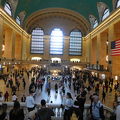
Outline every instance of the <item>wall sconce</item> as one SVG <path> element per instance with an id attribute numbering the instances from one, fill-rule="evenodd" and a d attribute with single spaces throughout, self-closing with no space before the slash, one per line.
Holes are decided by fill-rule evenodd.
<path id="1" fill-rule="evenodd" d="M 106 43 L 108 46 L 109 43 L 107 39 Z"/>
<path id="2" fill-rule="evenodd" d="M 3 43 L 2 47 L 2 51 L 5 51 L 5 45 Z"/>
<path id="3" fill-rule="evenodd" d="M 108 54 L 106 57 L 106 62 L 108 62 Z"/>
<path id="4" fill-rule="evenodd" d="M 118 76 L 115 76 L 115 80 L 118 80 Z"/>

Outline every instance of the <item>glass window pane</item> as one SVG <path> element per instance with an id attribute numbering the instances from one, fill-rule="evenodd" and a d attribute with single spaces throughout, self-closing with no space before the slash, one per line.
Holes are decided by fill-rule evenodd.
<path id="1" fill-rule="evenodd" d="M 94 22 L 93 28 L 96 28 L 98 25 L 98 21 L 96 19 Z"/>
<path id="2" fill-rule="evenodd" d="M 108 17 L 110 13 L 109 10 L 110 9 L 105 9 L 105 10 L 102 17 L 102 21 Z"/>
<path id="3" fill-rule="evenodd" d="M 18 15 L 16 18 L 16 21 L 20 26 L 21 22 L 20 17 Z"/>
<path id="4" fill-rule="evenodd" d="M 31 53 L 42 54 L 44 51 L 44 42 L 43 38 L 44 34 L 43 30 L 41 28 L 37 28 L 32 31 L 32 35 L 31 48 Z"/>
<path id="5" fill-rule="evenodd" d="M 12 15 L 12 11 L 10 5 L 7 3 L 5 3 L 4 9 L 11 17 Z"/>
<path id="6" fill-rule="evenodd" d="M 117 3 L 116 8 L 120 7 L 120 0 L 118 0 Z"/>
<path id="7" fill-rule="evenodd" d="M 82 33 L 78 30 L 73 30 L 70 34 L 70 40 L 69 53 L 71 55 L 82 55 Z"/>
<path id="8" fill-rule="evenodd" d="M 55 28 L 52 32 L 51 34 L 50 45 L 50 54 L 60 54 L 58 55 L 63 54 L 63 33 L 59 28 Z"/>

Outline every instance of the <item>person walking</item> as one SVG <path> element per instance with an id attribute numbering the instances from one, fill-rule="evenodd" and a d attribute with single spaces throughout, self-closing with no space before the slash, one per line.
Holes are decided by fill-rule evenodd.
<path id="1" fill-rule="evenodd" d="M 7 90 L 4 95 L 5 102 L 6 100 L 8 103 L 9 94 Z"/>
<path id="2" fill-rule="evenodd" d="M 21 102 L 25 102 L 26 100 L 26 98 L 24 94 L 23 95 L 21 99 Z"/>
<path id="3" fill-rule="evenodd" d="M 106 94 L 104 90 L 103 89 L 102 96 L 102 102 L 106 103 L 105 102 Z"/>

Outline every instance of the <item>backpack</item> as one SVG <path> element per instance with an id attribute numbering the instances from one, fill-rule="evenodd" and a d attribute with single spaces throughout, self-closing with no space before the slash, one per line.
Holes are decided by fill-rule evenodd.
<path id="1" fill-rule="evenodd" d="M 99 109 L 100 116 L 102 120 L 106 119 L 105 118 L 104 113 L 104 109 L 103 105 L 101 106 L 100 104 L 102 103 L 99 103 L 99 106 L 96 107 Z M 92 115 L 92 103 L 90 107 L 91 110 L 90 111 Z"/>
<path id="2" fill-rule="evenodd" d="M 78 120 L 78 118 L 76 114 L 74 113 L 76 112 L 73 112 L 70 120 Z"/>

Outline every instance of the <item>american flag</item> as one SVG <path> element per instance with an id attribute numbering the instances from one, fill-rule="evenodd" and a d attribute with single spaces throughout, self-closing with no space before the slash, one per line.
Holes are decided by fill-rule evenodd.
<path id="1" fill-rule="evenodd" d="M 112 49 L 111 54 L 113 56 L 120 56 L 120 40 L 115 40 L 117 41 L 112 41 L 111 44 L 111 51 Z"/>

